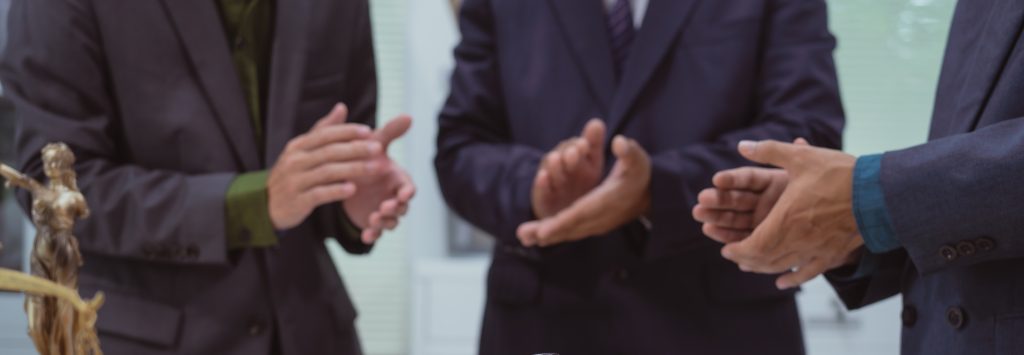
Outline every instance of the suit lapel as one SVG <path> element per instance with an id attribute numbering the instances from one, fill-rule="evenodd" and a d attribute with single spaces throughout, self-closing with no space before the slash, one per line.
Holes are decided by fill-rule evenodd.
<path id="1" fill-rule="evenodd" d="M 266 166 L 272 166 L 289 140 L 298 133 L 295 118 L 299 96 L 304 78 L 308 34 L 306 22 L 309 18 L 309 1 L 304 0 L 277 1 L 274 37 L 271 58 L 270 81 L 267 106 L 267 126 Z"/>
<path id="2" fill-rule="evenodd" d="M 193 71 L 198 78 L 205 94 L 225 134 L 234 150 L 236 158 L 246 171 L 260 169 L 258 152 L 253 129 L 238 75 L 230 56 L 229 46 L 224 29 L 215 4 L 212 0 L 164 0 L 164 5 L 172 20 L 191 61 Z"/>
<path id="3" fill-rule="evenodd" d="M 698 0 L 651 0 L 642 26 L 636 38 L 624 71 L 623 77 L 615 96 L 608 121 L 608 126 L 613 134 L 609 135 L 609 140 L 624 125 L 628 114 L 633 105 L 651 77 L 669 51 Z"/>
<path id="4" fill-rule="evenodd" d="M 615 84 L 614 71 L 604 8 L 601 0 L 548 0 L 560 24 L 567 45 L 573 50 L 577 64 L 583 70 L 593 94 L 597 97 L 602 111 L 607 113 L 614 92 Z"/>
<path id="5" fill-rule="evenodd" d="M 972 70 L 959 95 L 959 103 L 956 107 L 956 114 L 952 120 L 949 133 L 953 134 L 973 131 L 985 108 L 998 82 L 1019 37 L 1024 23 L 1024 2 L 1017 0 L 996 0 L 980 38 L 974 39 L 980 41 L 972 60 L 966 62 L 968 66 L 966 70 Z"/>

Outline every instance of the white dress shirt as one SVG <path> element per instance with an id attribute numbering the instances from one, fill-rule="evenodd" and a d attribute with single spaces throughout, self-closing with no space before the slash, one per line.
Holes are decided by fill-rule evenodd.
<path id="1" fill-rule="evenodd" d="M 640 28 L 644 19 L 649 2 L 649 0 L 630 0 L 632 14 L 635 28 L 638 29 Z M 606 11 L 610 11 L 614 5 L 617 0 L 603 0 L 606 7 Z"/>

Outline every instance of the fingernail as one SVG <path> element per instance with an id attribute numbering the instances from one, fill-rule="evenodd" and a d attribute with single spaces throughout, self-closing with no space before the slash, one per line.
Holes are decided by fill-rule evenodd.
<path id="1" fill-rule="evenodd" d="M 792 286 L 786 282 L 778 281 L 776 287 L 780 290 L 786 290 L 793 287 Z"/>
<path id="2" fill-rule="evenodd" d="M 748 140 L 744 140 L 739 142 L 738 147 L 739 151 L 743 153 L 753 153 L 756 148 L 757 144 L 756 142 Z"/>

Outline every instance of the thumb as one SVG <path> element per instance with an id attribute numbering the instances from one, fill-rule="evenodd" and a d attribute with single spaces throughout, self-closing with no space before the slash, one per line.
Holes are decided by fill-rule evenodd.
<path id="1" fill-rule="evenodd" d="M 343 103 L 337 103 L 334 107 L 326 116 L 322 118 L 315 124 L 311 130 L 315 130 L 324 127 L 332 125 L 341 124 L 345 123 L 347 121 L 348 111 L 347 105 Z"/>
<path id="2" fill-rule="evenodd" d="M 635 141 L 620 135 L 614 138 L 612 144 L 612 151 L 620 164 L 624 164 L 625 168 L 631 168 L 643 163 L 643 161 L 648 158 L 642 147 Z"/>
<path id="3" fill-rule="evenodd" d="M 757 163 L 767 164 L 783 168 L 789 167 L 794 157 L 798 155 L 803 147 L 792 144 L 778 142 L 778 141 L 767 140 L 765 141 L 741 141 L 738 145 L 738 149 L 741 155 L 747 159 Z"/>
<path id="4" fill-rule="evenodd" d="M 407 115 L 400 115 L 386 123 L 382 128 L 378 129 L 375 133 L 376 138 L 386 147 L 392 143 L 395 140 L 406 134 L 411 127 L 412 123 L 412 118 Z"/>

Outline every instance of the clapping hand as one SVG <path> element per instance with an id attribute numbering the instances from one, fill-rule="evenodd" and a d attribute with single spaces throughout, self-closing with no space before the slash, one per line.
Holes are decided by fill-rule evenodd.
<path id="1" fill-rule="evenodd" d="M 703 191 L 693 213 L 697 220 L 705 223 L 704 230 L 709 237 L 726 244 L 722 251 L 723 257 L 737 263 L 743 271 L 770 274 L 782 274 L 775 283 L 781 289 L 795 287 L 831 269 L 849 263 L 863 244 L 852 211 L 852 172 L 857 158 L 839 151 L 810 147 L 804 142 L 789 144 L 771 141 L 753 142 L 740 142 L 739 150 L 743 156 L 755 162 L 777 166 L 783 169 L 742 168 L 725 171 L 714 176 L 715 189 Z"/>

